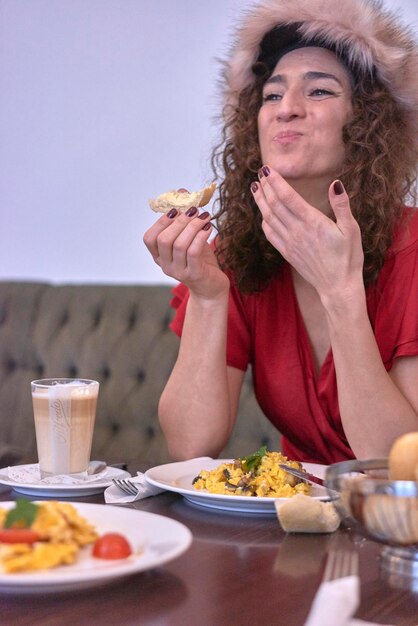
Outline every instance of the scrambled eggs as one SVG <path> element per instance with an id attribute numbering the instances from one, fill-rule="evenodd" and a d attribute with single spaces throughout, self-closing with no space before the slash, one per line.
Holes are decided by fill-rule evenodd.
<path id="1" fill-rule="evenodd" d="M 287 457 L 278 452 L 268 452 L 265 448 L 261 448 L 257 453 L 241 459 L 237 459 L 230 463 L 223 463 L 211 471 L 201 470 L 198 476 L 193 481 L 194 488 L 201 490 L 206 489 L 209 493 L 245 496 L 272 497 L 290 497 L 298 493 L 310 495 L 310 485 L 289 474 L 280 468 L 278 464 L 283 463 L 294 468 L 303 469 L 300 463 L 296 461 L 289 461 Z"/>
<path id="2" fill-rule="evenodd" d="M 0 544 L 0 568 L 7 573 L 24 572 L 52 568 L 62 564 L 70 564 L 75 562 L 80 548 L 94 542 L 98 536 L 95 528 L 82 518 L 71 504 L 61 502 L 50 501 L 37 505 L 38 509 L 30 529 L 38 533 L 40 539 L 34 543 L 4 543 Z M 0 529 L 3 525 L 8 511 L 0 508 Z"/>

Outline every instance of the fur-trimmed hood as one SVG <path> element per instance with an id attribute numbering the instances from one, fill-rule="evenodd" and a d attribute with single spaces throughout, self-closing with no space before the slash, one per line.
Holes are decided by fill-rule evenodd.
<path id="1" fill-rule="evenodd" d="M 252 67 L 259 57 L 264 36 L 276 27 L 287 27 L 298 24 L 297 33 L 301 40 L 319 39 L 337 51 L 343 50 L 349 63 L 366 72 L 375 72 L 378 80 L 386 86 L 399 105 L 412 132 L 418 135 L 418 50 L 416 34 L 400 21 L 396 14 L 384 9 L 380 0 L 265 0 L 249 10 L 237 31 L 234 44 L 224 72 L 226 101 L 234 105 L 241 90 L 253 82 L 255 78 Z M 280 33 L 276 44 L 281 48 Z"/>

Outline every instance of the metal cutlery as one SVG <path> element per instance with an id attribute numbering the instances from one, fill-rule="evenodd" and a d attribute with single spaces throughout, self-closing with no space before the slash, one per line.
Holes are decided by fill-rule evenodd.
<path id="1" fill-rule="evenodd" d="M 137 487 L 131 480 L 127 479 L 112 479 L 112 482 L 125 493 L 130 496 L 134 496 L 138 495 L 138 491 L 139 492 Z"/>
<path id="2" fill-rule="evenodd" d="M 304 470 L 294 468 L 282 463 L 279 463 L 279 467 L 287 472 L 292 475 L 297 477 L 302 480 L 315 485 L 319 485 L 327 489 L 327 491 L 330 497 L 339 497 L 338 492 L 327 488 L 323 479 L 315 475 Z"/>
<path id="3" fill-rule="evenodd" d="M 282 463 L 279 463 L 279 467 L 289 473 L 297 477 L 306 481 L 314 484 L 318 484 L 325 487 L 324 480 L 317 476 L 304 470 L 294 468 Z"/>

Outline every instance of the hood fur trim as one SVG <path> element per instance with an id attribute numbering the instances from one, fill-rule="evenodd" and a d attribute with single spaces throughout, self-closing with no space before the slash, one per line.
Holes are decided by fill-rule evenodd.
<path id="1" fill-rule="evenodd" d="M 229 60 L 226 64 L 224 76 L 226 85 L 225 94 L 227 103 L 235 105 L 240 91 L 254 81 L 255 77 L 252 68 L 260 53 L 260 43 L 264 36 L 275 27 L 299 23 L 298 32 L 302 39 L 319 38 L 336 49 L 344 48 L 348 61 L 363 71 L 368 72 L 375 70 L 379 81 L 385 85 L 406 115 L 406 121 L 411 127 L 411 132 L 418 133 L 418 48 L 415 33 L 401 22 L 395 13 L 384 10 L 380 0 L 265 0 L 248 11 L 246 17 L 237 31 L 235 42 Z"/>

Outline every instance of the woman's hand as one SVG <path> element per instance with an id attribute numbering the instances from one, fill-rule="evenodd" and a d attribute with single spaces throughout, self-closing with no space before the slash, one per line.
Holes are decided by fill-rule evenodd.
<path id="1" fill-rule="evenodd" d="M 304 279 L 314 286 L 321 298 L 334 295 L 339 292 L 349 295 L 351 289 L 362 283 L 363 254 L 360 229 L 351 212 L 348 197 L 341 182 L 336 180 L 329 188 L 328 199 L 335 216 L 335 222 L 326 215 L 308 203 L 276 172 L 265 165 L 260 172 L 260 181 L 251 185 L 252 192 L 263 216 L 262 228 L 269 242 L 273 245 Z"/>
<path id="2" fill-rule="evenodd" d="M 155 261 L 167 275 L 185 284 L 190 291 L 185 314 L 178 357 L 159 401 L 159 420 L 166 439 L 169 452 L 173 459 L 180 460 L 205 455 L 216 456 L 225 446 L 235 423 L 236 414 L 243 374 L 238 370 L 229 376 L 226 361 L 226 344 L 229 292 L 229 280 L 225 273 L 219 268 L 216 257 L 208 241 L 211 232 L 210 215 L 206 211 L 199 216 L 197 210 L 189 209 L 185 214 L 172 210 L 161 218 L 144 234 L 144 241 Z"/>
<path id="3" fill-rule="evenodd" d="M 197 209 L 193 208 L 184 213 L 180 213 L 173 209 L 168 213 L 162 216 L 144 235 L 143 239 L 154 260 L 161 268 L 165 274 L 183 283 L 196 295 L 203 298 L 212 298 L 229 288 L 229 279 L 219 267 L 214 253 L 207 242 L 211 232 L 210 214 L 206 211 L 199 215 Z"/>

